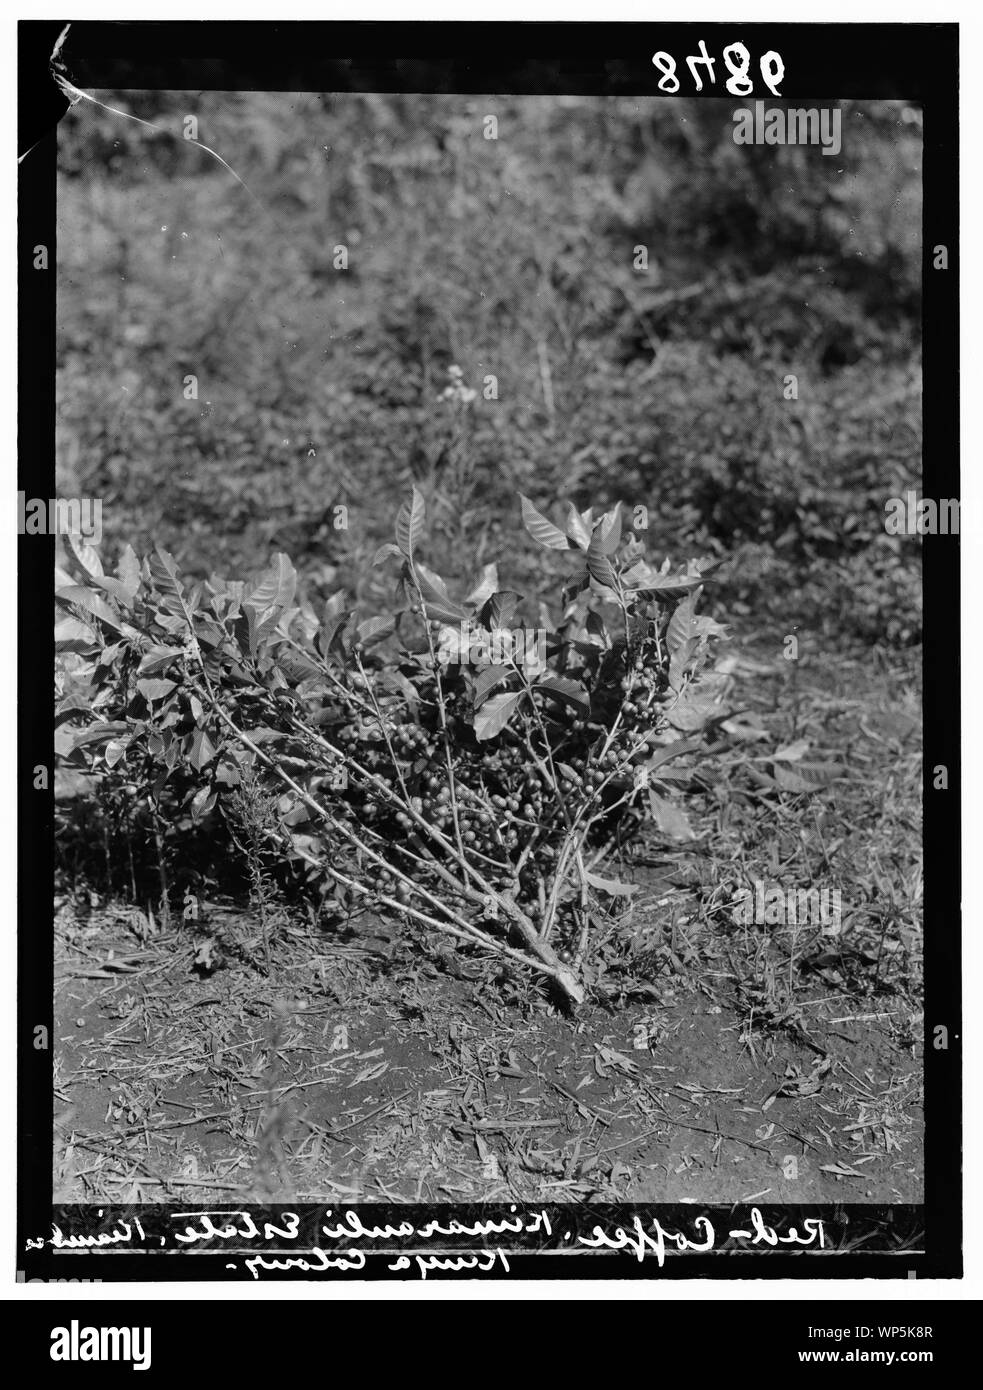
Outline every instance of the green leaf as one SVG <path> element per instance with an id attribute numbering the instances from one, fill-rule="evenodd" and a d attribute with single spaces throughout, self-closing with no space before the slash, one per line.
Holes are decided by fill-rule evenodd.
<path id="1" fill-rule="evenodd" d="M 591 545 L 596 544 L 598 551 L 603 554 L 609 556 L 615 553 L 620 542 L 622 529 L 621 504 L 617 503 L 613 509 L 602 517 L 595 527 L 591 539 Z"/>
<path id="2" fill-rule="evenodd" d="M 200 728 L 195 730 L 192 736 L 189 760 L 192 766 L 196 771 L 200 771 L 210 761 L 216 756 L 216 750 L 205 730 Z"/>
<path id="3" fill-rule="evenodd" d="M 382 641 L 394 631 L 395 621 L 393 615 L 380 615 L 365 620 L 358 625 L 356 630 L 358 642 L 367 647 Z"/>
<path id="4" fill-rule="evenodd" d="M 165 669 L 182 655 L 182 648 L 171 648 L 155 644 L 150 647 L 138 666 L 137 674 L 141 676 L 147 676 L 156 674 Z"/>
<path id="5" fill-rule="evenodd" d="M 687 840 L 695 838 L 691 825 L 685 813 L 649 787 L 648 796 L 650 815 L 658 830 L 673 839 Z"/>
<path id="6" fill-rule="evenodd" d="M 93 629 L 74 617 L 65 617 L 55 624 L 54 634 L 57 651 L 90 652 L 99 648 L 99 641 Z"/>
<path id="7" fill-rule="evenodd" d="M 345 591 L 340 591 L 326 602 L 321 626 L 316 639 L 318 648 L 323 656 L 327 656 L 336 644 L 340 645 L 344 629 L 352 616 L 353 610 L 345 609 Z"/>
<path id="8" fill-rule="evenodd" d="M 779 762 L 791 762 L 800 761 L 809 750 L 810 745 L 808 739 L 800 739 L 779 749 L 770 756 L 772 761 Z"/>
<path id="9" fill-rule="evenodd" d="M 107 744 L 104 753 L 106 763 L 109 768 L 113 768 L 120 762 L 125 759 L 127 749 L 130 740 L 127 736 L 122 738 L 113 739 Z"/>
<path id="10" fill-rule="evenodd" d="M 483 569 L 481 579 L 466 597 L 466 602 L 480 608 L 498 590 L 498 570 L 496 561 L 485 565 Z"/>
<path id="11" fill-rule="evenodd" d="M 88 588 L 78 585 L 72 585 L 57 592 L 55 598 L 67 604 L 77 605 L 101 620 L 118 632 L 125 632 L 120 617 L 99 594 Z"/>
<path id="12" fill-rule="evenodd" d="M 614 591 L 616 584 L 615 574 L 610 561 L 595 545 L 592 538 L 591 546 L 588 551 L 586 560 L 588 572 L 593 580 L 607 590 Z"/>
<path id="13" fill-rule="evenodd" d="M 445 583 L 439 576 L 422 564 L 416 564 L 416 575 L 426 611 L 426 616 L 429 620 L 457 623 L 467 620 L 470 616 L 467 610 L 448 597 Z"/>
<path id="14" fill-rule="evenodd" d="M 125 544 L 116 567 L 116 574 L 133 599 L 140 589 L 142 582 L 140 564 L 131 545 Z"/>
<path id="15" fill-rule="evenodd" d="M 675 703 L 667 707 L 665 713 L 667 721 L 672 727 L 684 732 L 694 732 L 703 728 L 710 719 L 723 715 L 724 711 L 711 694 L 702 692 L 690 686 Z"/>
<path id="16" fill-rule="evenodd" d="M 630 896 L 639 891 L 639 885 L 626 883 L 618 880 L 608 879 L 586 871 L 585 878 L 590 886 L 611 896 Z"/>
<path id="17" fill-rule="evenodd" d="M 823 788 L 840 774 L 841 770 L 837 765 L 821 763 L 800 763 L 794 769 L 776 761 L 772 767 L 773 778 L 781 790 L 793 793 L 813 793 Z"/>
<path id="18" fill-rule="evenodd" d="M 483 606 L 478 616 L 480 622 L 489 632 L 509 625 L 521 595 L 513 591 L 505 590 L 493 594 Z"/>
<path id="19" fill-rule="evenodd" d="M 412 560 L 413 550 L 424 526 L 426 511 L 423 497 L 414 484 L 412 491 L 412 503 L 404 503 L 400 509 L 395 525 L 395 539 L 400 551 L 408 560 Z"/>
<path id="20" fill-rule="evenodd" d="M 259 612 L 264 612 L 270 608 L 286 608 L 292 603 L 296 589 L 297 579 L 296 572 L 289 558 L 284 553 L 277 553 L 258 586 L 247 596 L 244 602 L 250 604 Z"/>
<path id="21" fill-rule="evenodd" d="M 214 788 L 206 786 L 196 792 L 190 804 L 190 811 L 192 822 L 196 824 L 213 808 L 217 800 L 217 793 Z"/>
<path id="22" fill-rule="evenodd" d="M 141 679 L 136 682 L 138 691 L 149 703 L 164 698 L 177 688 L 177 683 L 169 679 Z"/>
<path id="23" fill-rule="evenodd" d="M 608 589 L 615 590 L 617 581 L 614 570 L 608 557 L 617 546 L 621 531 L 620 504 L 613 511 L 604 515 L 596 525 L 593 531 L 587 552 L 586 563 L 589 574 L 595 582 Z M 613 536 L 614 546 L 610 544 Z"/>
<path id="24" fill-rule="evenodd" d="M 72 730 L 72 748 L 76 749 L 92 743 L 106 742 L 118 735 L 128 734 L 130 726 L 124 721 L 101 721 L 79 730 Z"/>
<path id="25" fill-rule="evenodd" d="M 582 549 L 586 551 L 590 545 L 591 533 L 572 502 L 568 502 L 567 529 L 567 535 Z"/>
<path id="26" fill-rule="evenodd" d="M 666 644 L 671 657 L 684 648 L 694 634 L 695 603 L 698 595 L 694 589 L 677 606 L 669 623 L 666 636 Z"/>
<path id="27" fill-rule="evenodd" d="M 178 599 L 183 607 L 183 587 L 178 577 L 177 567 L 172 555 L 157 545 L 154 554 L 148 559 L 151 576 L 157 588 L 164 594 Z"/>
<path id="28" fill-rule="evenodd" d="M 678 740 L 660 749 L 646 762 L 645 767 L 649 775 L 666 763 L 686 753 L 697 751 L 701 746 L 703 740 L 699 738 L 684 740 Z"/>
<path id="29" fill-rule="evenodd" d="M 391 542 L 388 542 L 378 547 L 371 562 L 373 567 L 377 566 L 391 556 L 400 556 L 402 552 L 399 547 Z"/>
<path id="30" fill-rule="evenodd" d="M 490 665 L 481 669 L 474 682 L 473 699 L 475 711 L 486 701 L 491 692 L 508 678 L 509 673 L 507 669 L 501 666 Z"/>
<path id="31" fill-rule="evenodd" d="M 70 547 L 81 565 L 92 578 L 102 576 L 104 572 L 100 556 L 94 546 L 88 543 L 84 536 L 69 532 L 67 536 Z"/>
<path id="32" fill-rule="evenodd" d="M 494 737 L 502 731 L 523 697 L 523 692 L 507 692 L 491 696 L 475 715 L 474 726 L 475 735 L 478 741 L 486 741 Z"/>
<path id="33" fill-rule="evenodd" d="M 277 663 L 280 669 L 290 682 L 297 684 L 305 680 L 324 677 L 324 671 L 303 653 L 288 647 L 280 651 L 277 656 Z"/>
<path id="34" fill-rule="evenodd" d="M 680 574 L 674 575 L 659 572 L 643 560 L 639 560 L 622 574 L 622 585 L 634 595 L 645 598 L 654 598 L 664 602 L 675 601 L 701 586 L 703 582 L 703 575 Z"/>
<path id="35" fill-rule="evenodd" d="M 102 589 L 127 607 L 132 607 L 134 595 L 128 586 L 120 580 L 100 575 L 92 577 L 92 583 Z"/>
<path id="36" fill-rule="evenodd" d="M 523 524 L 532 538 L 545 547 L 556 550 L 566 550 L 570 548 L 568 540 L 564 533 L 538 511 L 528 499 L 520 493 Z"/>
<path id="37" fill-rule="evenodd" d="M 574 708 L 589 711 L 590 705 L 589 696 L 579 682 L 563 677 L 550 677 L 537 683 L 534 689 L 548 692 Z"/>

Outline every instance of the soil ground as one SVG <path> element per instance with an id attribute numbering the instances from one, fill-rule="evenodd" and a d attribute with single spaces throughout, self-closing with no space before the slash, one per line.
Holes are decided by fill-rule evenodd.
<path id="1" fill-rule="evenodd" d="M 56 1201 L 207 1201 L 213 1192 L 250 1201 L 546 1201 L 916 1203 L 922 1200 L 920 948 L 917 794 L 917 701 L 908 670 L 875 673 L 845 664 L 800 681 L 792 713 L 758 675 L 750 702 L 773 740 L 804 733 L 818 746 L 848 747 L 852 763 L 835 795 L 835 820 L 822 831 L 822 797 L 793 799 L 747 788 L 748 750 L 719 752 L 696 843 L 675 849 L 644 839 L 629 869 L 639 887 L 623 931 L 632 969 L 600 976 L 577 1018 L 565 1017 L 530 980 L 366 912 L 331 930 L 280 913 L 267 945 L 257 912 L 227 903 L 202 903 L 199 919 L 161 928 L 146 914 L 77 890 L 62 898 L 56 925 Z M 842 934 L 738 926 L 727 906 L 737 863 L 745 880 L 768 876 L 807 842 L 844 890 Z"/>

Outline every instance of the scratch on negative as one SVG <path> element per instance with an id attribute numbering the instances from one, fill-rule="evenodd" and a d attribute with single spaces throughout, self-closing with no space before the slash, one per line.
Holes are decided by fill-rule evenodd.
<path id="1" fill-rule="evenodd" d="M 69 102 L 70 107 L 74 107 L 79 101 L 84 100 L 111 113 L 134 122 L 154 132 L 175 139 L 179 138 L 171 131 L 104 103 L 73 84 L 67 77 L 64 63 L 60 59 L 60 52 L 71 27 L 70 22 L 62 30 L 56 42 L 49 60 L 49 69 L 54 80 Z M 214 158 L 243 188 L 260 210 L 269 215 L 268 210 L 249 186 L 218 152 L 198 140 L 186 140 L 186 144 L 192 144 Z M 18 162 L 22 162 L 31 151 L 20 156 Z"/>

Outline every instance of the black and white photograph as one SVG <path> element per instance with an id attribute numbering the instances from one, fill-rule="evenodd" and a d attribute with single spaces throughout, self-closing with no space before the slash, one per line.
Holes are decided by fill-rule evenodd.
<path id="1" fill-rule="evenodd" d="M 18 987 L 46 1041 L 20 1030 L 33 1146 L 21 1180 L 22 1267 L 124 1279 L 312 1280 L 537 1278 L 537 1258 L 552 1278 L 659 1277 L 769 1277 L 792 1258 L 831 1280 L 866 1258 L 884 1279 L 959 1270 L 958 452 L 955 107 L 957 25 L 879 25 L 838 50 L 811 25 L 454 25 L 455 41 L 348 25 L 213 25 L 38 23 L 20 25 L 33 91 L 46 43 L 50 124 L 20 131 L 22 420 L 18 518 L 21 587 L 21 861 L 50 883 L 50 936 L 33 901 Z"/>

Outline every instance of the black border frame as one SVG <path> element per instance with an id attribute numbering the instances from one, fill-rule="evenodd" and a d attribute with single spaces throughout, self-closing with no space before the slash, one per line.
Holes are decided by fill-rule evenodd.
<path id="1" fill-rule="evenodd" d="M 317 23 L 287 22 L 72 23 L 61 57 L 78 87 L 563 94 L 658 95 L 652 52 L 667 49 L 681 64 L 682 96 L 694 98 L 682 60 L 704 38 L 712 54 L 739 40 L 755 55 L 777 48 L 786 63 L 781 99 L 896 97 L 922 106 L 924 114 L 923 260 L 924 446 L 931 465 L 922 487 L 932 497 L 959 496 L 958 24 Z M 765 1207 L 761 1216 L 783 1230 L 811 1215 L 859 1235 L 864 1219 L 891 1212 L 900 1235 L 925 1227 L 920 1253 L 839 1253 L 818 1262 L 795 1252 L 739 1253 L 732 1247 L 657 1264 L 614 1251 L 585 1265 L 534 1241 L 510 1260 L 515 1278 L 889 1278 L 960 1277 L 962 1270 L 961 1149 L 959 537 L 924 537 L 924 757 L 926 1126 L 924 1207 Z M 53 980 L 50 886 L 53 876 L 53 791 L 33 790 L 33 769 L 39 762 L 53 768 L 51 588 L 53 540 L 18 538 L 18 1139 L 17 1266 L 19 1279 L 91 1278 L 107 1281 L 253 1279 L 228 1272 L 229 1249 L 200 1250 L 194 1260 L 154 1259 L 150 1247 L 108 1259 L 94 1251 L 74 1251 L 69 1262 L 44 1239 L 41 1249 L 27 1248 L 58 1219 L 86 1219 L 93 1231 L 131 1213 L 75 1208 L 54 1213 L 51 1205 Z M 18 486 L 30 495 L 54 496 L 56 192 L 56 127 L 68 104 L 50 76 L 49 59 L 65 23 L 30 20 L 19 23 L 19 121 L 18 329 L 19 335 Z M 695 1216 L 708 1214 L 719 1231 L 748 1224 L 748 1209 L 553 1207 L 559 1230 L 630 1222 L 635 1211 L 657 1216 L 668 1230 L 690 1230 Z M 373 1204 L 360 1209 L 367 1225 L 436 1216 L 466 1220 L 507 1216 L 510 1208 L 391 1208 Z M 364 1269 L 333 1277 L 364 1279 L 418 1278 L 416 1271 L 394 1276 L 380 1254 Z M 150 1231 L 166 1208 L 147 1207 L 136 1212 Z M 33 269 L 33 247 L 49 248 L 48 272 Z M 948 247 L 949 269 L 933 269 L 933 247 Z M 948 791 L 933 790 L 933 768 L 948 768 Z M 742 103 L 769 96 L 759 83 Z M 934 1045 L 939 1027 L 947 1029 L 948 1047 Z M 717 84 L 702 95 L 723 95 L 719 63 Z M 267 1278 L 311 1278 L 294 1270 Z M 443 1272 L 430 1278 L 477 1277 Z M 307 1221 L 325 1209 L 307 1208 Z"/>

